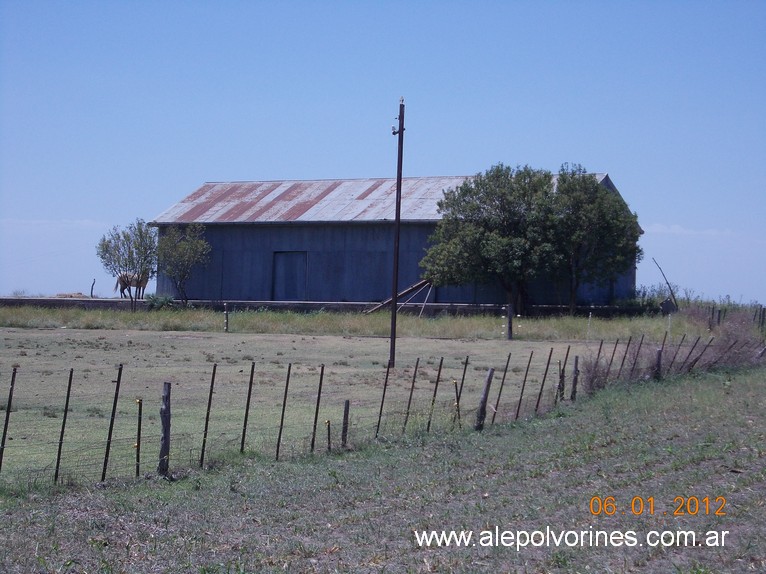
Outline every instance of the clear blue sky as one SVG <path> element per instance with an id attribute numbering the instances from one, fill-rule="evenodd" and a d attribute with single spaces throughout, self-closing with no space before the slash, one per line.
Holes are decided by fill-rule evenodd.
<path id="1" fill-rule="evenodd" d="M 651 258 L 656 258 L 670 279 L 690 293 L 716 299 L 727 295 L 737 302 L 766 301 L 766 1 L 525 2 L 497 1 L 176 2 L 0 0 L 0 295 L 88 292 L 95 277 L 95 294 L 111 297 L 114 281 L 102 269 L 94 251 L 99 238 L 113 226 L 151 219 L 207 181 L 395 177 L 397 140 L 391 134 L 401 95 L 406 98 L 405 176 L 472 175 L 499 163 L 557 170 L 564 161 L 609 173 L 646 232 L 641 241 L 646 255 L 638 270 L 638 284 L 655 285 L 663 280 Z"/>

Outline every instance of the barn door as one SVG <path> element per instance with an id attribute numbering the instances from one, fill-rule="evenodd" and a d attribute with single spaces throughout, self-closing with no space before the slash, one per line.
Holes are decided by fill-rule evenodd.
<path id="1" fill-rule="evenodd" d="M 273 270 L 272 301 L 307 301 L 307 253 L 303 251 L 290 251 L 288 252 L 275 252 L 273 256 Z"/>

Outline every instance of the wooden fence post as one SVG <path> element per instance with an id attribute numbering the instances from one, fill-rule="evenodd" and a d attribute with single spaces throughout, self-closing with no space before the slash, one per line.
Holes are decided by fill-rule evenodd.
<path id="1" fill-rule="evenodd" d="M 118 373 L 114 396 L 113 407 L 111 415 L 103 466 L 101 478 L 101 482 L 105 482 L 109 457 L 114 425 L 117 411 L 117 407 L 119 395 L 123 366 L 121 363 L 118 368 Z"/>
<path id="2" fill-rule="evenodd" d="M 557 392 L 557 400 L 562 401 L 564 400 L 565 386 L 566 369 L 568 361 L 571 345 L 568 345 L 564 361 L 559 374 L 559 382 Z"/>
<path id="3" fill-rule="evenodd" d="M 325 365 L 321 363 L 320 370 L 320 376 L 317 394 L 316 404 L 315 409 L 315 413 L 312 430 L 312 435 L 310 447 L 310 452 L 313 453 L 315 449 L 316 429 L 317 431 L 318 417 L 320 408 L 320 404 L 323 382 L 324 371 Z"/>
<path id="4" fill-rule="evenodd" d="M 498 393 L 496 400 L 494 409 L 491 421 L 491 425 L 494 425 L 496 415 L 498 411 L 501 396 L 504 386 L 511 357 L 511 353 L 509 353 L 507 359 L 503 375 Z"/>
<path id="5" fill-rule="evenodd" d="M 140 462 L 141 442 L 142 420 L 142 399 L 140 398 L 136 400 L 138 410 L 137 419 L 137 431 L 135 447 L 136 449 L 136 454 L 135 475 L 137 479 L 140 475 Z"/>
<path id="6" fill-rule="evenodd" d="M 347 442 L 349 427 L 349 422 L 350 400 L 346 399 L 344 402 L 344 409 L 342 426 L 341 441 L 341 447 L 346 450 L 347 447 Z"/>
<path id="7" fill-rule="evenodd" d="M 632 365 L 629 377 L 629 380 L 633 380 L 633 375 L 637 364 L 640 358 L 640 353 L 645 335 L 643 334 L 640 338 L 635 358 Z"/>
<path id="8" fill-rule="evenodd" d="M 654 369 L 653 378 L 658 381 L 662 379 L 662 358 L 663 350 L 664 349 L 660 348 L 656 350 L 656 360 Z"/>
<path id="9" fill-rule="evenodd" d="M 483 430 L 486 417 L 486 407 L 490 388 L 494 372 L 494 368 L 490 368 L 487 373 L 485 380 L 484 386 L 480 401 L 474 430 L 479 431 Z"/>
<path id="10" fill-rule="evenodd" d="M 402 434 L 405 434 L 408 421 L 410 413 L 411 406 L 417 374 L 419 363 L 419 358 L 417 358 L 413 374 L 409 397 L 403 425 Z"/>
<path id="11" fill-rule="evenodd" d="M 536 403 L 535 410 L 535 414 L 537 414 L 543 393 L 544 387 L 549 369 L 551 358 L 552 358 L 553 348 L 551 348 L 544 373 Z"/>
<path id="12" fill-rule="evenodd" d="M 64 410 L 62 418 L 62 424 L 59 441 L 54 477 L 54 484 L 57 484 L 59 475 L 59 471 L 62 453 L 64 436 L 68 413 L 73 375 L 73 369 L 70 369 L 65 402 Z"/>
<path id="13" fill-rule="evenodd" d="M 276 461 L 279 461 L 279 456 L 285 416 L 286 404 L 290 379 L 291 367 L 291 363 L 289 363 L 288 366 L 285 387 L 283 401 L 282 406 L 280 423 L 277 442 L 276 449 Z"/>
<path id="14" fill-rule="evenodd" d="M 384 404 L 388 383 L 390 368 L 390 364 L 388 364 L 386 368 L 386 372 L 381 400 L 378 419 L 376 429 L 375 436 L 376 440 L 378 437 L 381 423 Z"/>
<path id="15" fill-rule="evenodd" d="M 241 439 L 240 452 L 244 453 L 248 421 L 250 409 L 252 390 L 254 378 L 255 366 L 255 360 L 251 364 L 251 367 L 246 401 L 242 435 Z"/>
<path id="16" fill-rule="evenodd" d="M 672 370 L 673 365 L 675 361 L 683 343 L 684 342 L 687 335 L 686 336 L 686 332 L 682 337 L 670 363 L 667 370 L 668 374 L 670 374 Z"/>
<path id="17" fill-rule="evenodd" d="M 17 368 L 13 366 L 12 375 L 8 399 L 6 406 L 6 411 L 2 439 L 0 442 L 0 470 L 2 470 L 3 455 L 4 453 L 7 437 L 10 413 L 12 409 L 12 402 L 16 376 Z"/>
<path id="18" fill-rule="evenodd" d="M 576 401 L 577 388 L 578 384 L 579 376 L 579 356 L 576 355 L 574 359 L 574 364 L 572 385 L 572 389 L 570 399 L 572 402 Z"/>
<path id="19" fill-rule="evenodd" d="M 524 377 L 522 385 L 520 392 L 519 397 L 517 408 L 514 420 L 518 420 L 524 392 L 530 368 L 533 355 L 533 351 L 530 351 L 530 354 Z"/>
<path id="20" fill-rule="evenodd" d="M 426 432 L 430 432 L 431 425 L 433 413 L 435 405 L 437 393 L 439 385 L 441 374 L 443 362 L 443 357 L 441 357 L 439 365 L 438 371 L 431 403 L 430 408 Z"/>
<path id="21" fill-rule="evenodd" d="M 164 382 L 163 385 L 162 399 L 160 411 L 161 431 L 160 449 L 159 454 L 158 469 L 157 471 L 160 476 L 167 477 L 169 474 L 169 461 L 171 433 L 171 390 L 172 386 L 170 382 Z"/>
<path id="22" fill-rule="evenodd" d="M 217 364 L 214 362 L 209 391 L 209 396 L 207 406 L 205 422 L 203 434 L 203 439 L 200 456 L 199 464 L 200 468 L 204 468 L 204 462 L 208 432 L 210 415 L 214 390 L 215 379 L 216 377 Z"/>

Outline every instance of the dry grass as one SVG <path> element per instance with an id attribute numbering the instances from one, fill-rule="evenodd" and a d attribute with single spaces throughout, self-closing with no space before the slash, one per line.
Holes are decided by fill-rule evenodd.
<path id="1" fill-rule="evenodd" d="M 19 372 L 11 417 L 12 447 L 6 448 L 0 502 L 4 535 L 0 539 L 0 572 L 556 572 L 674 572 L 681 574 L 760 571 L 766 568 L 764 499 L 766 495 L 764 369 L 740 370 L 763 350 L 762 338 L 745 319 L 712 326 L 692 316 L 611 321 L 556 319 L 515 321 L 515 341 L 503 341 L 496 318 L 404 320 L 403 329 L 433 329 L 445 339 L 403 335 L 387 401 L 392 415 L 378 442 L 372 436 L 388 350 L 387 338 L 373 334 L 386 326 L 386 316 L 276 315 L 264 324 L 243 323 L 265 319 L 257 313 L 231 318 L 236 333 L 220 333 L 220 314 L 198 311 L 162 314 L 69 314 L 51 318 L 31 311 L 0 332 L 0 381 L 8 381 L 11 367 Z M 642 537 L 650 530 L 730 531 L 726 548 L 633 547 L 423 548 L 416 546 L 412 530 L 488 530 L 632 530 Z M 55 452 L 67 369 L 77 371 L 67 441 L 102 451 L 117 364 L 124 363 L 123 399 L 118 408 L 116 449 L 127 456 L 113 455 L 111 481 L 81 480 L 65 488 L 51 487 L 49 461 L 23 476 L 13 472 L 38 446 L 47 462 Z M 589 400 L 559 405 L 546 416 L 514 422 L 516 401 L 530 351 L 542 359 L 554 347 L 552 374 L 568 345 L 583 358 L 583 389 L 608 369 L 611 375 Z M 131 481 L 136 396 L 146 401 L 144 440 L 156 444 L 159 391 L 164 380 L 173 382 L 176 449 L 173 481 L 159 480 L 150 469 L 146 478 Z M 502 373 L 508 351 L 514 353 L 496 424 L 479 433 L 455 427 L 451 380 L 461 378 L 464 357 L 471 355 L 465 388 L 468 404 L 475 405 L 487 367 Z M 329 418 L 337 428 L 343 399 L 351 397 L 356 421 L 349 450 L 309 455 L 307 445 L 321 363 L 326 375 L 320 422 Z M 688 330 L 676 364 L 692 363 L 712 335 L 717 338 L 696 361 L 690 375 L 651 380 L 651 357 L 662 340 L 674 351 Z M 294 370 L 288 401 L 291 422 L 284 458 L 274 463 L 272 423 L 279 414 L 287 364 Z M 213 363 L 219 365 L 207 470 L 200 470 L 195 463 Z M 249 363 L 258 365 L 252 433 L 245 456 L 237 452 Z M 726 497 L 727 515 L 672 515 L 678 497 Z M 424 430 L 440 357 L 445 358 L 438 408 L 433 433 Z M 418 407 L 402 435 L 402 415 L 416 358 L 420 358 L 414 402 Z M 621 509 L 613 517 L 591 515 L 588 505 L 593 496 L 614 496 Z M 535 361 L 526 390 L 532 412 L 546 363 Z M 633 515 L 628 505 L 635 496 L 655 499 L 656 513 Z M 634 336 L 623 367 L 634 375 L 611 382 L 629 336 Z M 266 334 L 277 321 L 304 334 Z M 174 321 L 197 330 L 171 331 L 149 328 Z M 341 329 L 341 337 L 314 334 L 319 329 Z M 553 333 L 556 343 L 537 340 Z M 641 353 L 635 341 L 644 334 Z M 147 460 L 157 456 L 147 447 Z"/>

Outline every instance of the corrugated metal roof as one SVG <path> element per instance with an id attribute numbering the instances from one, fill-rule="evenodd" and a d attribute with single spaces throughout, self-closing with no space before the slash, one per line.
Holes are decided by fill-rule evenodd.
<path id="1" fill-rule="evenodd" d="M 205 223 L 263 223 L 296 222 L 361 222 L 391 220 L 395 218 L 396 179 L 354 179 L 350 180 L 297 180 L 206 183 L 193 193 L 155 218 L 156 224 Z M 408 177 L 402 179 L 402 197 L 401 216 L 403 221 L 435 221 L 440 219 L 436 205 L 447 189 L 457 187 L 472 176 L 445 176 L 441 177 Z M 608 175 L 596 174 L 600 182 Z"/>

